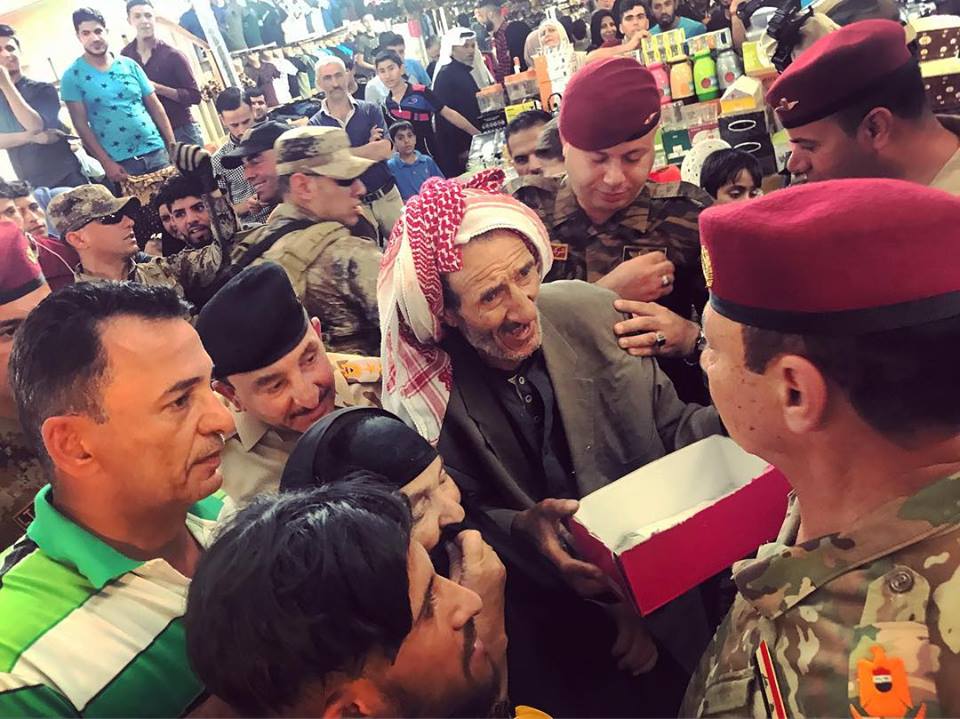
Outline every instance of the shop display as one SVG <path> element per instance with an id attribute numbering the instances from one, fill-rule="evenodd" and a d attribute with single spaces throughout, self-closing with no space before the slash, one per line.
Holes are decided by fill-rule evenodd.
<path id="1" fill-rule="evenodd" d="M 916 32 L 916 41 L 921 72 L 928 101 L 937 112 L 952 112 L 960 109 L 960 59 L 957 54 L 960 49 L 960 17 L 947 15 L 913 19 L 908 27 Z"/>
<path id="2" fill-rule="evenodd" d="M 698 36 L 688 41 L 693 58 L 693 79 L 697 100 L 701 102 L 716 99 L 720 93 L 717 76 L 717 67 L 705 36 Z"/>

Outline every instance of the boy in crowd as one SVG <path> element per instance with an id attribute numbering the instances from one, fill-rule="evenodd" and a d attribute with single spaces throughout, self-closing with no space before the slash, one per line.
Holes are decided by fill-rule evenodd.
<path id="1" fill-rule="evenodd" d="M 715 199 L 715 204 L 725 204 L 752 199 L 763 194 L 761 189 L 762 171 L 758 160 L 752 155 L 741 150 L 731 149 L 721 149 L 709 155 L 703 163 L 700 175 L 700 186 Z"/>
<path id="2" fill-rule="evenodd" d="M 444 177 L 433 158 L 416 150 L 417 138 L 411 123 L 403 121 L 395 124 L 389 128 L 389 133 L 396 151 L 387 163 L 388 167 L 393 175 L 404 202 L 418 193 L 422 184 L 430 177 Z"/>

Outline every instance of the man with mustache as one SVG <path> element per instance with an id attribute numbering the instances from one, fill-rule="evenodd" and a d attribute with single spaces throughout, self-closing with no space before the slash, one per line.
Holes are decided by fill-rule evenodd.
<path id="1" fill-rule="evenodd" d="M 309 490 L 264 496 L 232 518 L 202 561 L 188 597 L 186 623 L 190 660 L 207 687 L 242 716 L 407 717 L 466 717 L 511 716 L 508 705 L 497 703 L 498 674 L 476 630 L 475 621 L 483 606 L 479 595 L 436 572 L 424 547 L 411 537 L 411 513 L 405 502 L 373 473 L 362 471 Z"/>
<path id="2" fill-rule="evenodd" d="M 188 665 L 182 621 L 188 586 L 205 547 L 211 542 L 221 502 L 212 496 L 222 485 L 219 469 L 224 434 L 232 429 L 231 417 L 210 389 L 211 363 L 187 317 L 187 307 L 172 289 L 125 283 L 73 284 L 44 299 L 22 322 L 14 340 L 10 363 L 11 385 L 24 432 L 38 455 L 48 483 L 34 498 L 34 517 L 25 534 L 5 555 L 0 586 L 0 604 L 13 608 L 0 616 L 3 645 L 0 649 L 0 714 L 7 716 L 140 716 L 147 710 L 165 716 L 183 716 L 203 697 L 205 689 Z"/>
<path id="3" fill-rule="evenodd" d="M 144 175 L 171 165 L 169 152 L 176 140 L 170 122 L 153 86 L 141 67 L 135 61 L 123 56 L 114 57 L 109 51 L 105 21 L 101 12 L 90 8 L 80 8 L 73 13 L 73 25 L 85 52 L 62 75 L 61 96 L 68 108 L 72 122 L 87 149 L 103 166 L 110 181 L 119 182 L 129 175 Z"/>
<path id="4" fill-rule="evenodd" d="M 283 268 L 273 262 L 265 262 L 236 275 L 210 299 L 198 315 L 197 330 L 213 364 L 213 388 L 224 398 L 233 413 L 236 429 L 227 439 L 223 460 L 224 490 L 234 503 L 242 506 L 259 493 L 277 490 L 283 469 L 300 435 L 316 421 L 337 408 L 353 406 L 379 406 L 380 359 L 326 353 L 321 336 L 322 325 L 316 317 L 310 318 L 300 303 Z"/>
<path id="5" fill-rule="evenodd" d="M 509 644 L 508 656 L 515 699 L 563 716 L 666 716 L 676 711 L 687 676 L 680 666 L 692 669 L 709 637 L 700 597 L 682 596 L 645 622 L 609 589 L 599 568 L 576 559 L 560 523 L 578 509 L 577 499 L 666 454 L 721 429 L 715 410 L 680 402 L 671 382 L 654 360 L 633 357 L 621 351 L 610 328 L 617 319 L 613 292 L 582 282 L 541 283 L 552 263 L 549 235 L 535 212 L 502 193 L 503 172 L 486 170 L 466 183 L 431 178 L 408 203 L 386 254 L 378 283 L 383 341 L 384 406 L 434 442 L 460 486 L 467 515 L 508 566 L 507 616 L 526 638 Z M 589 602 L 600 596 L 603 606 Z"/>
<path id="6" fill-rule="evenodd" d="M 960 195 L 960 122 L 952 115 L 936 115 L 930 106 L 920 68 L 907 45 L 904 28 L 896 21 L 878 19 L 855 22 L 825 36 L 813 44 L 770 86 L 766 99 L 788 132 L 792 149 L 787 165 L 791 173 L 806 181 L 864 177 L 899 179 L 923 184 Z"/>

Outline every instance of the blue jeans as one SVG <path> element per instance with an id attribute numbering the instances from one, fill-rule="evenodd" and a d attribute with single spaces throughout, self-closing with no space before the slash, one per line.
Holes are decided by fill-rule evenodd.
<path id="1" fill-rule="evenodd" d="M 201 129 L 198 123 L 192 122 L 174 129 L 174 136 L 177 141 L 183 143 L 202 146 L 204 145 Z"/>
<path id="2" fill-rule="evenodd" d="M 168 152 L 165 148 L 161 148 L 152 152 L 139 156 L 120 161 L 118 162 L 130 176 L 137 176 L 151 173 L 164 168 L 170 165 Z"/>

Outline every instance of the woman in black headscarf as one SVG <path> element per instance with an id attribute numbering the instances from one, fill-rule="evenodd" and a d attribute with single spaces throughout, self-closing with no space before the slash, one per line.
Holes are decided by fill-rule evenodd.
<path id="1" fill-rule="evenodd" d="M 390 412 L 373 407 L 351 407 L 333 412 L 312 425 L 300 438 L 286 465 L 280 484 L 280 491 L 302 489 L 340 479 L 357 470 L 366 470 L 382 476 L 388 483 L 407 497 L 410 503 L 414 522 L 413 536 L 430 551 L 439 545 L 443 528 L 460 523 L 464 519 L 459 490 L 444 468 L 440 454 L 425 440 Z"/>

